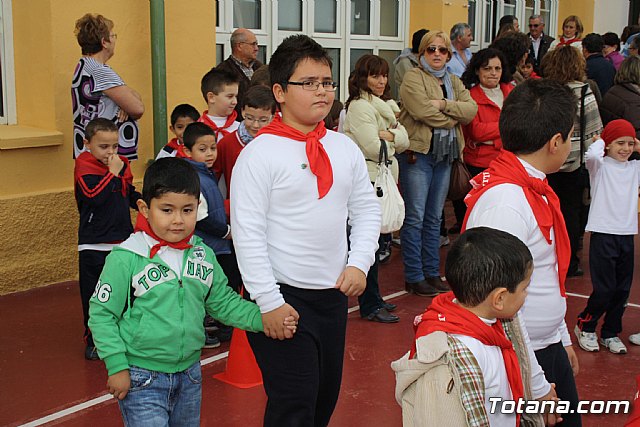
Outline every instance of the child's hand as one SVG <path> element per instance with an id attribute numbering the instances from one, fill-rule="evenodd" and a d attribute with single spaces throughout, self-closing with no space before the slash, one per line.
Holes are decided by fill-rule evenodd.
<path id="1" fill-rule="evenodd" d="M 599 134 L 595 134 L 592 138 L 592 142 L 596 142 L 597 141 L 602 138 L 601 137 Z"/>
<path id="2" fill-rule="evenodd" d="M 292 317 L 297 320 L 299 316 L 297 312 L 293 307 L 286 303 L 278 308 L 266 313 L 262 314 L 263 327 L 265 335 L 269 336 L 270 338 L 282 340 L 293 337 L 293 332 L 286 327 L 285 326 L 285 318 Z"/>
<path id="3" fill-rule="evenodd" d="M 111 155 L 108 161 L 108 163 L 109 171 L 114 175 L 118 176 L 124 165 L 124 163 L 117 153 L 112 155 Z"/>
<path id="4" fill-rule="evenodd" d="M 634 151 L 639 152 L 640 154 L 640 140 L 638 138 L 634 138 Z"/>
<path id="5" fill-rule="evenodd" d="M 129 370 L 127 369 L 109 376 L 108 378 L 107 385 L 109 392 L 115 398 L 119 400 L 123 400 L 126 396 L 130 388 L 130 379 Z"/>
<path id="6" fill-rule="evenodd" d="M 284 319 L 284 326 L 293 333 L 295 334 L 295 333 L 297 329 L 298 320 L 293 316 L 289 316 Z"/>

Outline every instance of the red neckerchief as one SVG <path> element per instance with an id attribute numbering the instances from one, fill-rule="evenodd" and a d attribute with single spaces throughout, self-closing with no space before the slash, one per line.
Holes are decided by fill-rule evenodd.
<path id="1" fill-rule="evenodd" d="M 625 423 L 625 427 L 640 427 L 640 375 L 636 377 L 637 389 L 634 399 L 633 406 L 633 410 L 629 418 Z"/>
<path id="2" fill-rule="evenodd" d="M 80 178 L 86 175 L 93 175 L 104 176 L 110 173 L 109 167 L 104 164 L 97 159 L 89 152 L 85 151 L 76 158 L 74 172 L 74 183 L 78 182 Z M 126 196 L 129 186 L 133 181 L 133 177 L 128 159 L 123 156 L 119 156 L 124 164 L 124 172 L 122 176 L 116 175 L 116 178 L 121 179 L 121 191 L 124 198 Z"/>
<path id="3" fill-rule="evenodd" d="M 547 182 L 547 178 L 543 180 L 529 176 L 523 165 L 514 154 L 503 149 L 498 157 L 491 162 L 488 169 L 479 174 L 470 181 L 473 187 L 464 200 L 467 206 L 467 211 L 463 222 L 462 231 L 466 229 L 467 222 L 475 204 L 485 191 L 497 185 L 508 183 L 517 185 L 521 187 L 536 219 L 538 227 L 548 243 L 552 244 L 550 232 L 553 226 L 555 237 L 555 246 L 558 265 L 559 286 L 561 295 L 566 298 L 565 284 L 570 258 L 571 249 L 564 219 L 560 207 L 559 199 Z M 546 196 L 546 203 L 542 196 Z"/>
<path id="4" fill-rule="evenodd" d="M 329 191 L 333 183 L 333 175 L 330 160 L 320 140 L 325 136 L 327 131 L 323 121 L 319 122 L 314 130 L 306 134 L 283 123 L 280 116 L 276 115 L 270 124 L 260 129 L 256 136 L 263 134 L 271 134 L 286 137 L 298 141 L 305 141 L 307 157 L 311 171 L 317 178 L 317 183 L 319 199 L 323 198 Z"/>
<path id="5" fill-rule="evenodd" d="M 575 37 L 571 39 L 565 39 L 564 36 L 561 36 L 559 40 L 559 42 L 558 46 L 569 45 L 572 43 L 579 41 L 581 41 L 582 40 L 576 37 Z"/>
<path id="6" fill-rule="evenodd" d="M 159 242 L 152 247 L 150 251 L 150 258 L 153 258 L 156 254 L 163 246 L 167 246 L 171 247 L 175 249 L 183 250 L 193 247 L 189 242 L 194 233 L 193 231 L 184 239 L 177 242 L 168 242 L 162 239 L 155 234 L 152 229 L 146 218 L 142 214 L 138 214 L 134 231 L 142 231 L 144 232 L 154 239 Z"/>
<path id="7" fill-rule="evenodd" d="M 234 110 L 227 118 L 227 119 L 222 127 L 218 127 L 210 118 L 208 115 L 208 110 L 205 110 L 202 115 L 198 121 L 204 123 L 212 129 L 214 130 L 216 137 L 217 141 L 231 133 L 228 129 L 235 121 L 237 117 L 237 111 Z"/>
<path id="8" fill-rule="evenodd" d="M 415 325 L 415 340 L 437 331 L 441 331 L 450 334 L 457 334 L 467 336 L 476 339 L 485 345 L 499 347 L 501 350 L 513 400 L 517 401 L 524 396 L 524 390 L 519 362 L 513 344 L 506 336 L 501 321 L 497 320 L 493 325 L 489 325 L 482 321 L 478 316 L 455 303 L 453 291 L 434 297 L 431 304 L 416 321 L 420 322 Z M 519 414 L 515 425 L 519 425 Z M 414 348 L 411 357 L 416 353 Z"/>
<path id="9" fill-rule="evenodd" d="M 176 152 L 176 157 L 179 158 L 188 158 L 184 151 L 184 145 L 179 142 L 178 138 L 173 138 L 168 142 L 167 146 L 172 149 Z"/>

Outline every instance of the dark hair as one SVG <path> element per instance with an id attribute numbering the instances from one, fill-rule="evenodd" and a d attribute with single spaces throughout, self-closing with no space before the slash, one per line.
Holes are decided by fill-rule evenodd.
<path id="1" fill-rule="evenodd" d="M 604 42 L 603 37 L 599 34 L 593 33 L 589 33 L 582 41 L 582 46 L 587 52 L 592 53 L 602 53 L 604 46 Z"/>
<path id="2" fill-rule="evenodd" d="M 266 109 L 270 110 L 272 115 L 276 112 L 276 102 L 272 91 L 269 87 L 258 85 L 249 88 L 245 94 L 243 102 L 243 108 L 247 107 L 259 109 Z"/>
<path id="3" fill-rule="evenodd" d="M 201 122 L 195 122 L 189 124 L 185 129 L 183 136 L 183 142 L 185 147 L 191 150 L 199 138 L 203 136 L 213 136 L 215 140 L 215 132 L 207 125 Z"/>
<path id="4" fill-rule="evenodd" d="M 620 38 L 621 43 L 626 43 L 627 39 L 632 35 L 637 33 L 640 32 L 640 25 L 634 24 L 635 25 L 630 25 L 625 27 L 622 32 Z"/>
<path id="5" fill-rule="evenodd" d="M 183 117 L 187 117 L 192 119 L 193 121 L 197 121 L 200 117 L 200 115 L 195 107 L 189 104 L 180 104 L 175 107 L 172 112 L 170 118 L 171 125 L 174 126 L 178 120 Z"/>
<path id="6" fill-rule="evenodd" d="M 113 27 L 113 21 L 99 14 L 95 14 L 87 13 L 75 22 L 75 33 L 77 41 L 81 48 L 83 55 L 89 55 L 97 53 L 103 49 L 102 42 L 103 39 L 109 40 L 110 36 L 110 32 Z"/>
<path id="7" fill-rule="evenodd" d="M 412 39 L 412 43 L 411 52 L 414 53 L 418 53 L 419 49 L 420 43 L 425 34 L 426 34 L 430 31 L 428 30 L 423 28 L 413 33 Z"/>
<path id="8" fill-rule="evenodd" d="M 480 50 L 474 54 L 468 64 L 466 69 L 461 78 L 466 87 L 469 89 L 480 82 L 477 73 L 482 67 L 486 66 L 491 59 L 496 58 L 500 60 L 502 68 L 502 74 L 500 80 L 501 83 L 508 83 L 512 81 L 512 76 L 508 68 L 506 59 L 503 53 L 496 49 L 490 48 L 486 48 Z"/>
<path id="9" fill-rule="evenodd" d="M 214 67 L 203 76 L 201 80 L 201 92 L 206 102 L 208 101 L 207 97 L 207 93 L 211 92 L 212 93 L 217 94 L 222 91 L 225 85 L 239 84 L 239 78 L 234 74 L 228 71 Z"/>
<path id="10" fill-rule="evenodd" d="M 88 123 L 85 128 L 85 139 L 89 141 L 94 137 L 96 133 L 101 131 L 108 132 L 118 132 L 118 128 L 116 124 L 112 121 L 105 118 L 95 118 Z"/>
<path id="11" fill-rule="evenodd" d="M 533 57 L 534 56 L 528 55 L 524 62 L 526 64 L 531 64 L 529 65 L 533 66 L 535 65 L 535 61 Z"/>
<path id="12" fill-rule="evenodd" d="M 152 199 L 158 198 L 167 193 L 174 193 L 191 195 L 198 199 L 200 195 L 200 183 L 198 175 L 194 168 L 186 161 L 182 159 L 173 157 L 166 157 L 154 161 L 147 169 L 144 175 L 142 197 L 147 206 L 150 206 Z"/>
<path id="13" fill-rule="evenodd" d="M 500 18 L 498 27 L 500 28 L 506 25 L 513 25 L 514 23 L 517 19 L 514 15 L 505 15 Z"/>
<path id="14" fill-rule="evenodd" d="M 495 40 L 489 47 L 499 50 L 504 54 L 507 62 L 506 67 L 503 63 L 503 68 L 507 68 L 511 74 L 515 73 L 517 65 L 529 50 L 530 44 L 530 38 L 526 34 L 518 32 L 510 32 L 512 33 L 507 33 Z"/>
<path id="15" fill-rule="evenodd" d="M 269 71 L 271 82 L 271 86 L 278 84 L 285 90 L 291 77 L 300 63 L 306 59 L 322 63 L 332 67 L 332 61 L 326 50 L 314 40 L 308 36 L 304 35 L 292 35 L 283 40 L 271 57 L 269 64 Z"/>
<path id="16" fill-rule="evenodd" d="M 334 130 L 338 126 L 340 114 L 344 107 L 342 103 L 338 99 L 334 99 L 332 106 L 328 114 L 324 120 L 325 127 L 330 130 Z"/>
<path id="17" fill-rule="evenodd" d="M 492 291 L 498 288 L 505 288 L 511 293 L 515 292 L 517 287 L 525 278 L 528 272 L 532 267 L 532 256 L 526 245 L 516 237 L 506 232 L 486 227 L 479 227 L 470 229 L 461 234 L 449 250 L 445 264 L 445 275 L 457 300 L 462 304 L 469 306 L 476 306 L 485 301 Z"/>
<path id="18" fill-rule="evenodd" d="M 389 64 L 385 59 L 379 56 L 370 54 L 366 54 L 359 58 L 355 65 L 354 69 L 349 76 L 348 84 L 349 97 L 344 108 L 348 108 L 350 104 L 353 100 L 359 99 L 362 91 L 372 94 L 368 84 L 368 77 L 371 75 L 389 75 Z M 391 90 L 388 81 L 383 92 L 387 93 Z M 384 99 L 384 95 L 380 98 Z"/>
<path id="19" fill-rule="evenodd" d="M 254 71 L 253 75 L 250 82 L 250 86 L 260 85 L 265 86 L 271 89 L 271 84 L 269 72 L 269 67 L 266 63 Z"/>
<path id="20" fill-rule="evenodd" d="M 571 89 L 561 83 L 547 79 L 528 79 L 515 87 L 504 102 L 499 119 L 499 127 L 503 148 L 516 154 L 529 154 L 540 150 L 555 134 L 560 133 L 566 142 L 573 125 L 577 109 L 577 101 Z"/>

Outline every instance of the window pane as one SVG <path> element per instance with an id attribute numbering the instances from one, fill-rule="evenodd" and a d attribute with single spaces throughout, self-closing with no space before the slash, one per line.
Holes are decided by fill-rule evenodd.
<path id="1" fill-rule="evenodd" d="M 394 59 L 399 55 L 401 51 L 393 50 L 379 50 L 378 55 L 386 60 L 389 65 L 389 72 L 388 77 L 389 77 L 388 81 L 391 88 L 391 93 L 393 98 L 397 100 L 398 98 L 398 92 L 399 88 L 395 84 L 394 73 L 395 75 L 395 67 L 393 63 Z"/>
<path id="2" fill-rule="evenodd" d="M 233 24 L 234 28 L 238 28 L 261 29 L 261 0 L 233 0 Z"/>
<path id="3" fill-rule="evenodd" d="M 494 33 L 493 30 L 493 26 L 494 4 L 492 0 L 485 0 L 485 6 L 486 10 L 485 19 L 484 38 L 484 42 L 488 44 L 491 42 Z"/>
<path id="4" fill-rule="evenodd" d="M 340 72 L 340 48 L 327 48 L 326 50 L 330 57 L 332 61 L 332 77 L 334 81 L 341 85 Z"/>
<path id="5" fill-rule="evenodd" d="M 541 0 L 540 9 L 540 15 L 543 17 L 545 25 L 545 35 L 550 29 L 550 25 L 549 27 L 550 21 L 550 1 Z"/>
<path id="6" fill-rule="evenodd" d="M 220 13 L 219 0 L 215 0 L 216 16 L 216 27 L 219 27 L 220 25 L 220 18 L 219 20 Z"/>
<path id="7" fill-rule="evenodd" d="M 302 31 L 302 0 L 279 0 L 278 5 L 278 26 L 279 30 L 292 31 Z"/>
<path id="8" fill-rule="evenodd" d="M 224 48 L 223 44 L 216 44 L 216 55 L 215 64 L 216 66 L 220 64 L 225 58 L 224 57 Z"/>
<path id="9" fill-rule="evenodd" d="M 324 33 L 337 33 L 337 22 L 336 0 L 316 0 L 314 3 L 314 26 L 315 32 Z"/>
<path id="10" fill-rule="evenodd" d="M 351 49 L 350 52 L 350 66 L 349 71 L 353 71 L 356 63 L 359 58 L 366 54 L 373 54 L 373 50 L 371 49 Z"/>
<path id="11" fill-rule="evenodd" d="M 467 21 L 471 27 L 473 38 L 474 40 L 478 40 L 478 35 L 476 27 L 476 0 L 469 0 L 468 3 L 468 21 Z"/>
<path id="12" fill-rule="evenodd" d="M 534 13 L 534 0 L 526 0 L 525 5 L 525 18 L 528 26 L 529 19 Z"/>
<path id="13" fill-rule="evenodd" d="M 504 11 L 503 15 L 515 15 L 515 10 L 516 0 L 505 0 L 504 5 Z"/>
<path id="14" fill-rule="evenodd" d="M 370 34 L 370 0 L 351 0 L 351 34 L 366 35 Z"/>
<path id="15" fill-rule="evenodd" d="M 257 55 L 257 60 L 263 63 L 264 65 L 266 62 L 266 46 L 262 45 L 260 45 L 259 48 Z"/>
<path id="16" fill-rule="evenodd" d="M 380 7 L 380 35 L 385 36 L 398 37 L 398 19 L 399 7 L 398 0 L 381 0 Z"/>

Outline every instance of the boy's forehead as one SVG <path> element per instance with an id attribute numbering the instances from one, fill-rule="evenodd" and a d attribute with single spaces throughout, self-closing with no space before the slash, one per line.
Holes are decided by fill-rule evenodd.
<path id="1" fill-rule="evenodd" d="M 177 118 L 176 123 L 176 124 L 180 123 L 181 124 L 188 124 L 196 122 L 194 121 L 192 117 L 188 116 L 181 116 Z"/>
<path id="2" fill-rule="evenodd" d="M 231 93 L 237 93 L 239 88 L 239 84 L 237 83 L 232 83 L 228 84 L 224 84 L 222 85 L 218 94 L 219 95 Z"/>
<path id="3" fill-rule="evenodd" d="M 98 139 L 102 141 L 113 141 L 117 142 L 119 138 L 119 135 L 117 131 L 102 130 L 98 130 L 91 139 L 90 142 Z"/>
<path id="4" fill-rule="evenodd" d="M 216 145 L 216 137 L 213 135 L 203 135 L 196 138 L 194 145 L 197 144 L 211 144 Z"/>
<path id="5" fill-rule="evenodd" d="M 244 106 L 242 110 L 244 111 L 242 112 L 248 112 L 252 114 L 259 115 L 265 115 L 270 116 L 271 114 L 271 108 L 267 107 L 263 108 L 259 108 L 247 106 Z"/>
<path id="6" fill-rule="evenodd" d="M 327 79 L 331 79 L 332 77 L 331 69 L 328 64 L 322 61 L 317 60 L 309 58 L 305 58 L 299 62 L 296 66 L 292 75 L 292 78 L 304 78 Z"/>
<path id="7" fill-rule="evenodd" d="M 151 204 L 155 204 L 165 206 L 174 206 L 174 207 L 190 205 L 191 204 L 198 203 L 199 198 L 194 195 L 183 193 L 170 192 L 166 192 L 157 197 L 151 199 Z"/>

